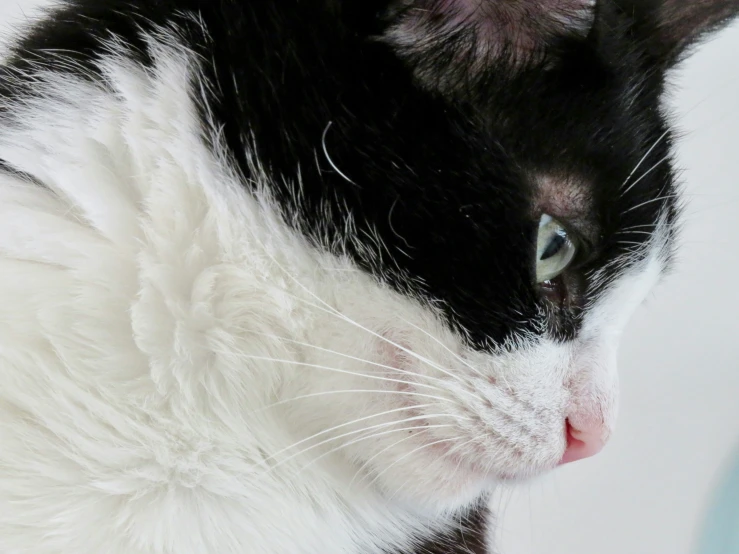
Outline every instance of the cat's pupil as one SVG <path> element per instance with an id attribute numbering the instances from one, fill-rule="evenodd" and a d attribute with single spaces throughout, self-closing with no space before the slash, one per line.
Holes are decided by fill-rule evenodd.
<path id="1" fill-rule="evenodd" d="M 541 262 L 547 260 L 555 256 L 559 253 L 566 243 L 566 238 L 564 233 L 555 233 L 549 243 L 547 247 L 542 254 L 540 258 Z"/>

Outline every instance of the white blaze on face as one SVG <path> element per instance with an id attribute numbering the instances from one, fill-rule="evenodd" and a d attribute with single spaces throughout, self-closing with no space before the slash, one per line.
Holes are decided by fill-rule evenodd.
<path id="1" fill-rule="evenodd" d="M 622 332 L 633 314 L 659 280 L 665 269 L 668 230 L 666 221 L 663 217 L 657 225 L 654 234 L 644 247 L 647 251 L 643 259 L 624 271 L 618 278 L 588 310 L 578 340 L 579 347 L 573 362 L 573 400 L 572 422 L 575 426 L 594 424 L 602 419 L 604 440 L 610 436 L 616 417 L 617 387 L 616 354 Z"/>

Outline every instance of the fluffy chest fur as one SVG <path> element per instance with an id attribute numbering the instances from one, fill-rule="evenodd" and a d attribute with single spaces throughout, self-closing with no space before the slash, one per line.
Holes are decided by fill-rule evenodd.
<path id="1" fill-rule="evenodd" d="M 183 55 L 161 50 L 161 74 L 147 77 L 119 60 L 108 65 L 117 95 L 83 81 L 49 75 L 45 85 L 59 94 L 27 105 L 13 134 L 2 133 L 2 158 L 45 182 L 41 187 L 17 175 L 2 175 L 2 360 L 0 538 L 3 552 L 244 552 L 346 552 L 354 543 L 371 544 L 401 523 L 422 520 L 367 498 L 348 511 L 351 495 L 340 495 L 332 477 L 307 470 L 299 481 L 291 475 L 305 462 L 305 456 L 275 468 L 266 455 L 289 445 L 296 439 L 282 422 L 291 405 L 274 406 L 287 382 L 327 378 L 306 363 L 319 363 L 315 355 L 277 337 L 314 344 L 332 344 L 320 334 L 333 332 L 305 308 L 306 297 L 296 279 L 316 283 L 316 272 L 352 287 L 351 295 L 364 295 L 369 285 L 360 279 L 343 277 L 348 268 L 317 256 L 279 221 L 273 207 L 243 193 L 233 172 L 200 139 L 187 83 L 192 69 Z M 316 415 L 296 413 L 296 420 Z"/>

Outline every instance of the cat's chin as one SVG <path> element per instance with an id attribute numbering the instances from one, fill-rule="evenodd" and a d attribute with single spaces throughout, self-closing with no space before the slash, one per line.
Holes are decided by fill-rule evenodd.
<path id="1" fill-rule="evenodd" d="M 391 477 L 383 482 L 384 496 L 391 501 L 398 501 L 434 511 L 456 510 L 468 506 L 483 496 L 494 491 L 498 486 L 513 486 L 525 483 L 543 476 L 556 469 L 560 464 L 555 459 L 536 467 L 505 468 L 497 469 L 491 466 L 489 461 L 481 457 L 450 454 L 442 445 L 437 448 L 432 447 L 438 456 L 436 463 L 419 463 L 407 468 L 400 486 Z"/>
<path id="2" fill-rule="evenodd" d="M 499 484 L 516 484 L 523 483 L 549 473 L 561 464 L 553 462 L 542 467 L 535 468 L 523 467 L 519 469 L 499 469 L 492 467 L 482 458 L 445 453 L 445 456 L 451 468 L 464 479 L 477 480 L 487 485 L 482 488 L 489 488 Z"/>

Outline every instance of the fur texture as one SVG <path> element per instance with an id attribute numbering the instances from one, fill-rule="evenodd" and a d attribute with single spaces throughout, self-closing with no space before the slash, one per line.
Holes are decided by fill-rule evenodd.
<path id="1" fill-rule="evenodd" d="M 418 79 L 415 63 L 363 25 L 352 5 L 314 3 L 76 0 L 20 40 L 0 79 L 0 552 L 11 554 L 291 554 L 437 551 L 422 542 L 451 533 L 450 548 L 466 548 L 458 522 L 468 510 L 476 528 L 487 518 L 480 502 L 496 483 L 537 475 L 558 465 L 567 446 L 567 427 L 602 426 L 604 441 L 615 423 L 617 394 L 615 360 L 618 336 L 633 311 L 664 272 L 673 251 L 677 207 L 669 159 L 669 131 L 658 110 L 663 78 L 650 48 L 629 38 L 641 22 L 607 2 L 593 22 L 594 34 L 559 54 L 557 65 L 497 66 L 493 60 L 462 90 Z M 536 225 L 542 212 L 556 216 L 578 230 L 586 256 L 544 289 L 532 277 Z M 386 7 L 375 22 L 388 38 L 398 6 Z M 305 26 L 310 8 L 316 24 Z"/>

